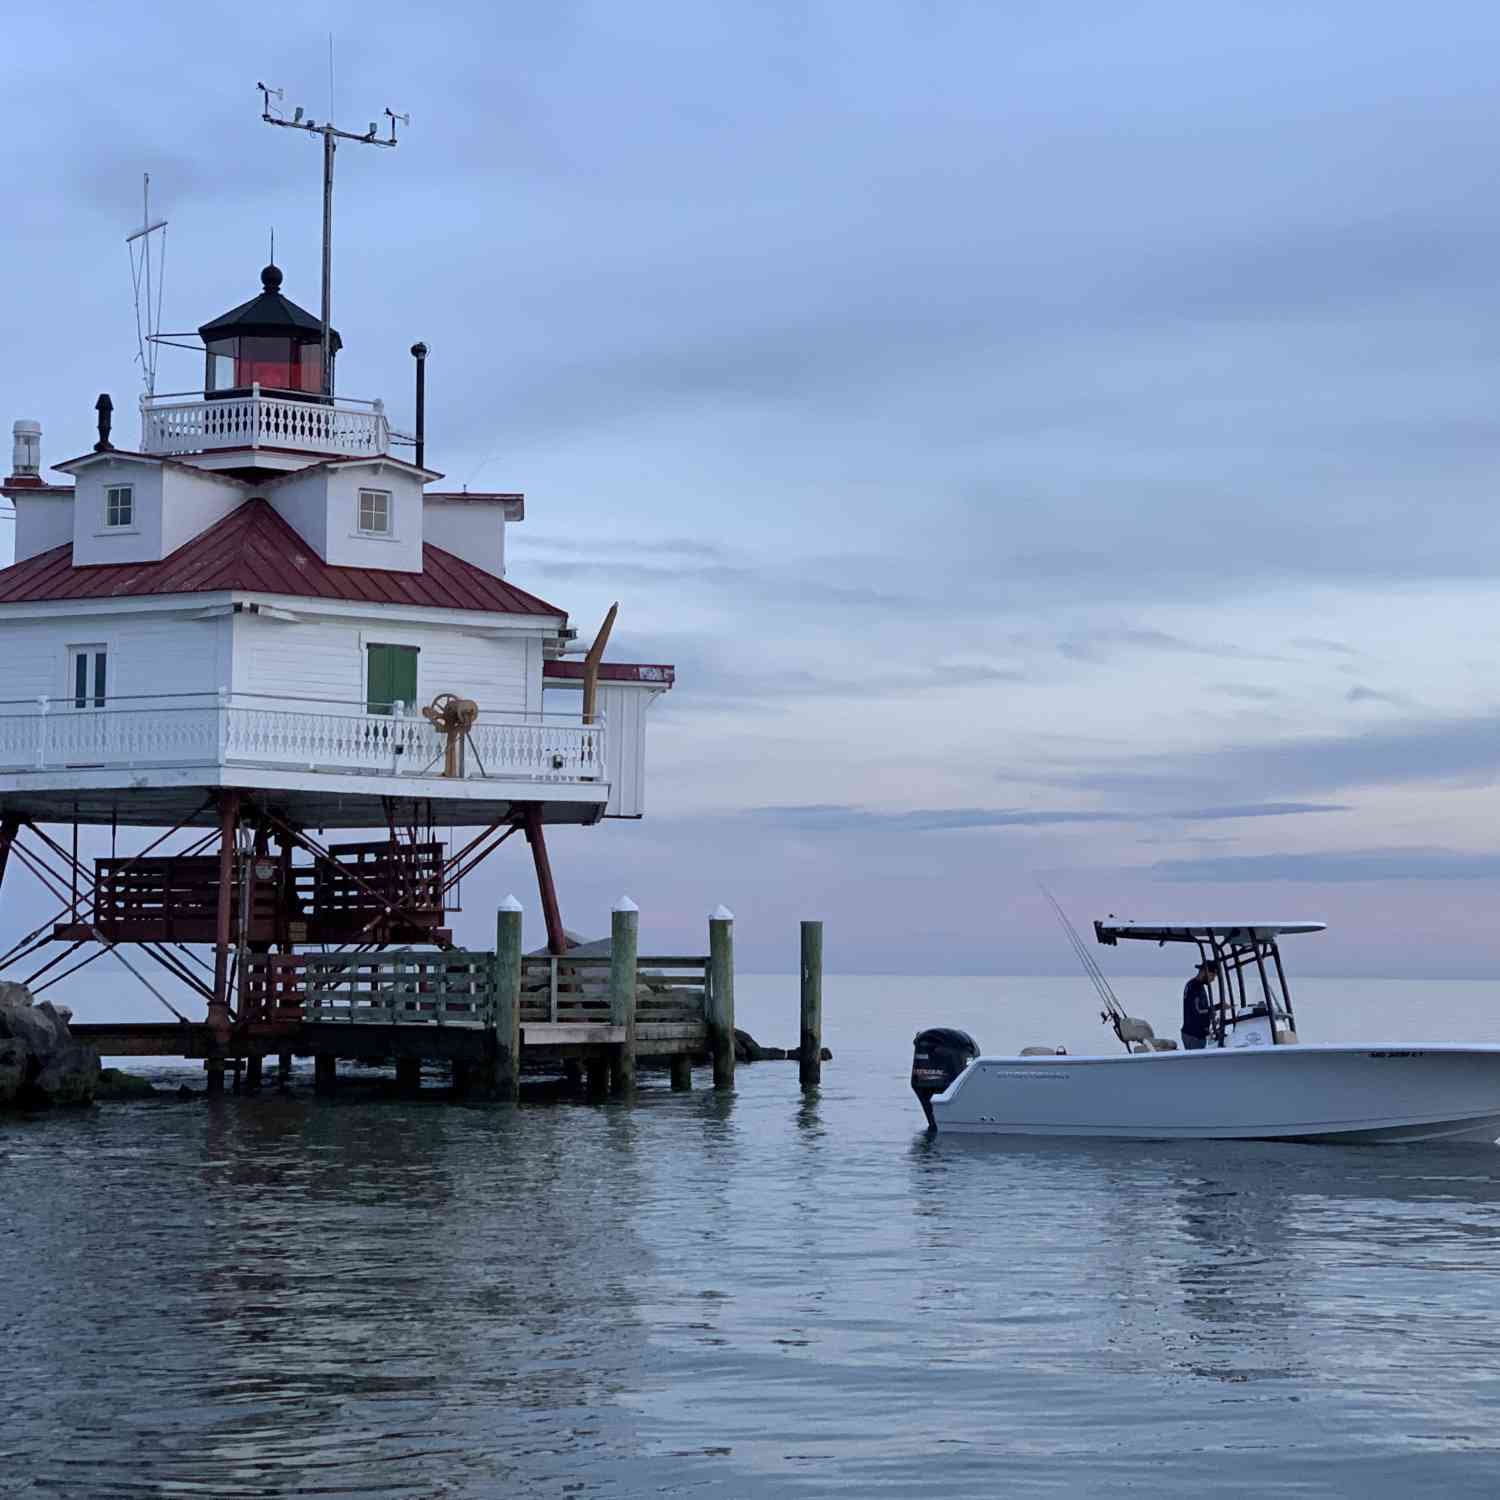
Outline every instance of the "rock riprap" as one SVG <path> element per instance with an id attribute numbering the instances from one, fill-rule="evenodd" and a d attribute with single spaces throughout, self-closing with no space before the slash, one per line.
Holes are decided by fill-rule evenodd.
<path id="1" fill-rule="evenodd" d="M 71 1012 L 48 1001 L 37 1002 L 25 985 L 0 980 L 0 1108 L 30 1108 L 49 1105 L 83 1105 L 92 1102 L 100 1073 L 100 1059 L 94 1046 L 74 1040 L 69 1027 Z"/>

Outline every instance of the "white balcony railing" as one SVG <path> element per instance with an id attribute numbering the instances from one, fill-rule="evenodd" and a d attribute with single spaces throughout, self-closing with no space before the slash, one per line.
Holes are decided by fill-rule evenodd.
<path id="1" fill-rule="evenodd" d="M 305 709 L 285 699 L 258 702 L 246 696 L 224 694 L 183 702 L 170 699 L 116 700 L 103 707 L 74 708 L 71 700 L 0 704 L 0 774 L 39 773 L 92 769 L 239 765 L 394 778 L 443 777 L 445 738 L 421 717 L 364 713 L 309 704 Z M 558 715 L 483 714 L 459 746 L 458 776 L 465 780 L 575 783 L 605 780 L 605 726 Z"/>
<path id="2" fill-rule="evenodd" d="M 297 398 L 280 393 L 265 393 L 256 385 L 249 394 L 208 399 L 200 394 L 142 398 L 142 452 L 155 455 L 173 455 L 242 448 L 272 448 L 350 457 L 373 456 L 389 452 L 390 432 L 382 401 L 358 402 L 342 399 Z"/>

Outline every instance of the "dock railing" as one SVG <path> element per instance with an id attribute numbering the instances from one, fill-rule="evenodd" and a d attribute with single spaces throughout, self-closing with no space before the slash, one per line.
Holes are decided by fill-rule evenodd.
<path id="1" fill-rule="evenodd" d="M 494 954 L 488 952 L 403 950 L 380 953 L 247 955 L 240 1017 L 248 1024 L 293 1025 L 304 1024 L 493 1027 L 495 1020 Z"/>
<path id="2" fill-rule="evenodd" d="M 377 953 L 252 954 L 246 956 L 241 1017 L 249 1024 L 318 1024 L 491 1027 L 496 1023 L 494 954 L 489 952 L 400 950 Z M 522 961 L 521 1023 L 606 1024 L 610 1021 L 609 956 L 531 956 Z M 705 1019 L 709 961 L 702 956 L 643 956 L 638 963 L 637 1024 L 644 1027 L 700 1023 Z"/>
<path id="3" fill-rule="evenodd" d="M 610 1014 L 609 977 L 610 955 L 531 955 L 522 959 L 521 990 L 521 1023 L 609 1022 Z M 709 980 L 709 962 L 704 956 L 642 955 L 637 959 L 638 987 L 635 1018 L 642 1025 L 703 1021 L 705 1014 Z"/>

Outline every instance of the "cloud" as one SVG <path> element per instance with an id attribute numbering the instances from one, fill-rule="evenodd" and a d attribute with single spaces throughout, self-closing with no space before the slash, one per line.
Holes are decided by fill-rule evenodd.
<path id="1" fill-rule="evenodd" d="M 1280 883 L 1284 882 L 1336 884 L 1378 882 L 1483 881 L 1500 879 L 1500 855 L 1472 853 L 1428 848 L 1383 849 L 1337 852 L 1287 853 L 1162 860 L 1150 867 L 1153 874 L 1164 881 L 1220 884 Z"/>
<path id="2" fill-rule="evenodd" d="M 1212 657 L 1221 659 L 1274 661 L 1282 658 L 1249 651 L 1228 643 L 1191 639 L 1153 628 L 1116 625 L 1096 628 L 1066 637 L 1059 641 L 1058 649 L 1064 656 L 1083 661 L 1098 662 L 1125 650 Z"/>
<path id="3" fill-rule="evenodd" d="M 997 828 L 1034 828 L 1072 824 L 1159 822 L 1207 822 L 1345 812 L 1351 810 L 1343 804 L 1271 803 L 1178 810 L 1152 813 L 1117 810 L 1059 809 L 994 809 L 972 808 L 928 809 L 894 812 L 842 804 L 767 806 L 746 809 L 745 816 L 797 831 L 830 833 L 865 832 L 877 833 L 894 832 L 924 833 Z"/>
<path id="4" fill-rule="evenodd" d="M 1312 652 L 1338 655 L 1345 657 L 1358 657 L 1364 654 L 1357 648 L 1345 642 L 1314 636 L 1298 636 L 1288 643 L 1293 647 Z"/>
<path id="5" fill-rule="evenodd" d="M 1500 714 L 1482 714 L 1471 717 L 1435 719 L 1355 733 L 1325 735 L 1257 745 L 1236 744 L 1212 749 L 1117 758 L 1108 763 L 1042 775 L 1045 784 L 1107 795 L 1162 799 L 1178 796 L 1189 786 L 1208 796 L 1241 793 L 1256 801 L 1273 800 L 1294 793 L 1330 792 L 1384 784 L 1420 784 L 1477 778 L 1489 783 L 1500 773 Z M 1017 767 L 1008 769 L 1002 779 L 1014 780 Z"/>
<path id="6" fill-rule="evenodd" d="M 662 585 L 693 589 L 721 600 L 728 594 L 740 600 L 803 609 L 858 609 L 882 611 L 929 611 L 935 606 L 917 596 L 889 591 L 873 585 L 840 583 L 824 578 L 811 578 L 769 565 L 765 567 L 729 566 L 717 563 L 623 561 L 610 556 L 591 559 L 528 558 L 519 567 L 525 572 L 563 581 L 598 580 L 610 584 Z"/>
<path id="7" fill-rule="evenodd" d="M 1284 699 L 1287 695 L 1283 690 L 1255 684 L 1243 683 L 1222 683 L 1209 685 L 1205 691 L 1249 702 L 1265 703 Z"/>
<path id="8" fill-rule="evenodd" d="M 1371 703 L 1379 703 L 1400 706 L 1405 705 L 1411 701 L 1404 695 L 1377 690 L 1361 684 L 1355 684 L 1345 694 L 1345 701 L 1352 704 Z"/>
<path id="9" fill-rule="evenodd" d="M 536 553 L 551 553 L 603 566 L 609 565 L 619 556 L 654 558 L 665 562 L 680 561 L 724 563 L 730 555 L 722 545 L 698 539 L 675 537 L 644 538 L 625 536 L 579 538 L 553 534 L 528 532 L 509 544 L 517 556 L 528 560 Z"/>

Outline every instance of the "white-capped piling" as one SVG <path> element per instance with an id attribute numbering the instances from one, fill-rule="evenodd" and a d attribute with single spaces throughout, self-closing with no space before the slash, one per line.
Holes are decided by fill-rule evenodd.
<path id="1" fill-rule="evenodd" d="M 706 1012 L 709 1048 L 713 1060 L 714 1086 L 720 1090 L 733 1089 L 735 1069 L 735 1019 L 733 941 L 733 913 L 721 904 L 711 915 L 709 921 L 710 955 Z"/>
<path id="2" fill-rule="evenodd" d="M 496 1098 L 515 1103 L 519 1096 L 521 1038 L 520 1029 L 523 907 L 513 895 L 508 895 L 497 907 L 494 983 L 494 1054 L 492 1088 Z"/>
<path id="3" fill-rule="evenodd" d="M 638 974 L 638 907 L 628 896 L 622 896 L 612 910 L 609 992 L 611 1026 L 625 1028 L 614 1067 L 614 1092 L 626 1095 L 636 1087 L 636 1009 Z"/>

